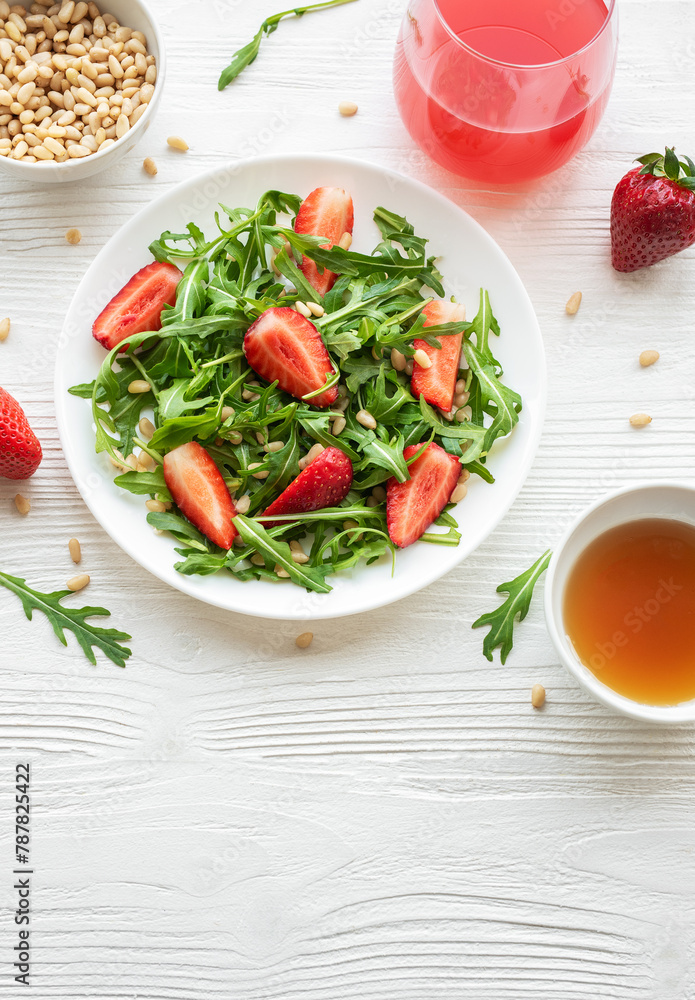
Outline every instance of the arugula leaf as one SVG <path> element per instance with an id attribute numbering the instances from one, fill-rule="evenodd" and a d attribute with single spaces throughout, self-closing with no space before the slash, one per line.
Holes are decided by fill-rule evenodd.
<path id="1" fill-rule="evenodd" d="M 65 598 L 72 595 L 73 591 L 67 590 L 44 593 L 35 590 L 28 586 L 25 580 L 0 572 L 0 585 L 15 593 L 21 601 L 27 618 L 31 621 L 34 609 L 46 615 L 57 637 L 63 645 L 67 647 L 66 629 L 72 631 L 89 662 L 96 666 L 95 648 L 99 648 L 116 666 L 125 667 L 125 661 L 131 654 L 131 650 L 120 644 L 121 639 L 127 641 L 131 639 L 130 635 L 115 629 L 106 629 L 87 623 L 86 618 L 101 616 L 106 617 L 110 616 L 110 611 L 100 607 L 85 607 L 76 609 L 64 606 L 60 602 Z"/>
<path id="2" fill-rule="evenodd" d="M 352 2 L 355 0 L 324 0 L 324 2 L 302 7 L 297 7 L 272 16 L 263 21 L 258 31 L 252 40 L 235 53 L 229 65 L 222 73 L 218 82 L 218 90 L 222 91 L 226 86 L 239 76 L 244 69 L 254 62 L 259 52 L 264 35 L 270 35 L 277 29 L 281 20 L 292 15 L 300 17 L 309 12 Z"/>
<path id="3" fill-rule="evenodd" d="M 464 342 L 464 353 L 470 367 L 477 379 L 480 402 L 483 411 L 494 418 L 485 435 L 483 449 L 485 453 L 489 452 L 496 439 L 509 434 L 518 422 L 522 406 L 521 397 L 513 390 L 502 383 L 496 375 L 494 364 L 485 358 L 471 342 Z"/>
<path id="4" fill-rule="evenodd" d="M 281 566 L 289 575 L 292 580 L 307 589 L 320 593 L 328 593 L 332 589 L 325 581 L 322 574 L 314 568 L 294 562 L 289 544 L 275 539 L 257 522 L 238 514 L 234 520 L 235 525 L 245 542 L 251 545 L 262 555 L 274 564 Z"/>
<path id="5" fill-rule="evenodd" d="M 483 615 L 473 623 L 472 628 L 476 628 L 490 626 L 490 630 L 483 643 L 483 652 L 487 659 L 492 663 L 494 650 L 500 646 L 502 665 L 506 662 L 507 657 L 513 646 L 513 633 L 515 620 L 523 621 L 528 613 L 535 586 L 538 581 L 549 565 L 553 552 L 549 550 L 526 571 L 510 582 L 501 584 L 497 588 L 498 593 L 508 593 L 508 598 L 495 611 Z"/>

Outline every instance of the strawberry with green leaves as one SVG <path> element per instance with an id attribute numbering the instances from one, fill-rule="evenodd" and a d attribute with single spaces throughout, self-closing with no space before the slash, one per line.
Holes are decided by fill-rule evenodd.
<path id="1" fill-rule="evenodd" d="M 653 153 L 637 159 L 642 166 L 629 171 L 617 185 L 612 199 L 611 220 L 612 264 L 619 272 L 632 272 L 657 263 L 695 244 L 695 163 L 688 157 L 678 158 L 673 148 L 667 148 L 664 155 Z"/>

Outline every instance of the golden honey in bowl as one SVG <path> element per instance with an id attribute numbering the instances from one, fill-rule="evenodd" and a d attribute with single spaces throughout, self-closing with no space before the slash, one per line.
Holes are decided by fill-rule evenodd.
<path id="1" fill-rule="evenodd" d="M 564 629 L 579 659 L 605 685 L 633 701 L 653 705 L 675 705 L 695 698 L 695 527 L 675 519 L 648 518 L 621 524 L 600 535 L 580 555 L 568 576 L 563 599 Z"/>

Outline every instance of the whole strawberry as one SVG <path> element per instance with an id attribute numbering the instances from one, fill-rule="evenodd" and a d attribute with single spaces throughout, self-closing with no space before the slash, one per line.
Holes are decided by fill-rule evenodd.
<path id="1" fill-rule="evenodd" d="M 0 387 L 0 477 L 16 480 L 24 480 L 32 476 L 40 464 L 42 457 L 41 445 L 31 429 L 22 408 L 10 394 Z"/>
<path id="2" fill-rule="evenodd" d="M 633 169 L 618 183 L 613 196 L 611 211 L 612 262 L 615 269 L 622 272 L 630 272 L 652 265 L 685 249 L 695 243 L 695 164 L 689 157 L 677 158 L 674 149 L 667 148 L 664 156 L 654 153 L 638 158 L 643 167 Z"/>

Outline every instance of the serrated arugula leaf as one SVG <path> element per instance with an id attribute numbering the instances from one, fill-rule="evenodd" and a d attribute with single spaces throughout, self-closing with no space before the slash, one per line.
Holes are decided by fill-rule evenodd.
<path id="1" fill-rule="evenodd" d="M 522 406 L 521 397 L 513 390 L 502 383 L 496 375 L 494 363 L 486 359 L 471 342 L 467 341 L 464 345 L 464 353 L 469 365 L 477 380 L 482 410 L 493 418 L 492 424 L 486 429 L 483 448 L 484 453 L 488 453 L 496 440 L 509 434 L 518 422 Z"/>
<path id="2" fill-rule="evenodd" d="M 0 585 L 16 594 L 22 603 L 27 619 L 32 620 L 33 610 L 38 610 L 46 616 L 52 627 L 55 634 L 63 645 L 67 646 L 66 630 L 73 632 L 80 646 L 90 663 L 96 665 L 95 648 L 100 649 L 116 666 L 124 667 L 126 659 L 130 657 L 132 651 L 120 643 L 131 639 L 130 634 L 114 629 L 105 629 L 89 623 L 86 619 L 93 617 L 109 617 L 111 612 L 101 607 L 93 607 L 71 608 L 62 604 L 62 600 L 73 595 L 71 590 L 63 590 L 45 594 L 29 587 L 24 579 L 0 572 Z"/>
<path id="3" fill-rule="evenodd" d="M 322 573 L 315 568 L 298 564 L 293 559 L 289 544 L 274 538 L 257 522 L 242 515 L 237 515 L 234 522 L 242 538 L 273 565 L 278 565 L 287 572 L 293 581 L 309 590 L 321 593 L 329 593 L 332 588 L 326 583 Z"/>
<path id="4" fill-rule="evenodd" d="M 508 593 L 508 597 L 495 611 L 483 615 L 473 623 L 472 628 L 489 627 L 490 631 L 483 641 L 483 652 L 487 659 L 492 662 L 494 650 L 499 647 L 502 665 L 506 662 L 507 657 L 513 646 L 513 633 L 516 620 L 522 621 L 528 613 L 536 584 L 549 565 L 553 552 L 549 550 L 526 571 L 510 582 L 501 584 L 497 588 L 497 593 Z"/>

